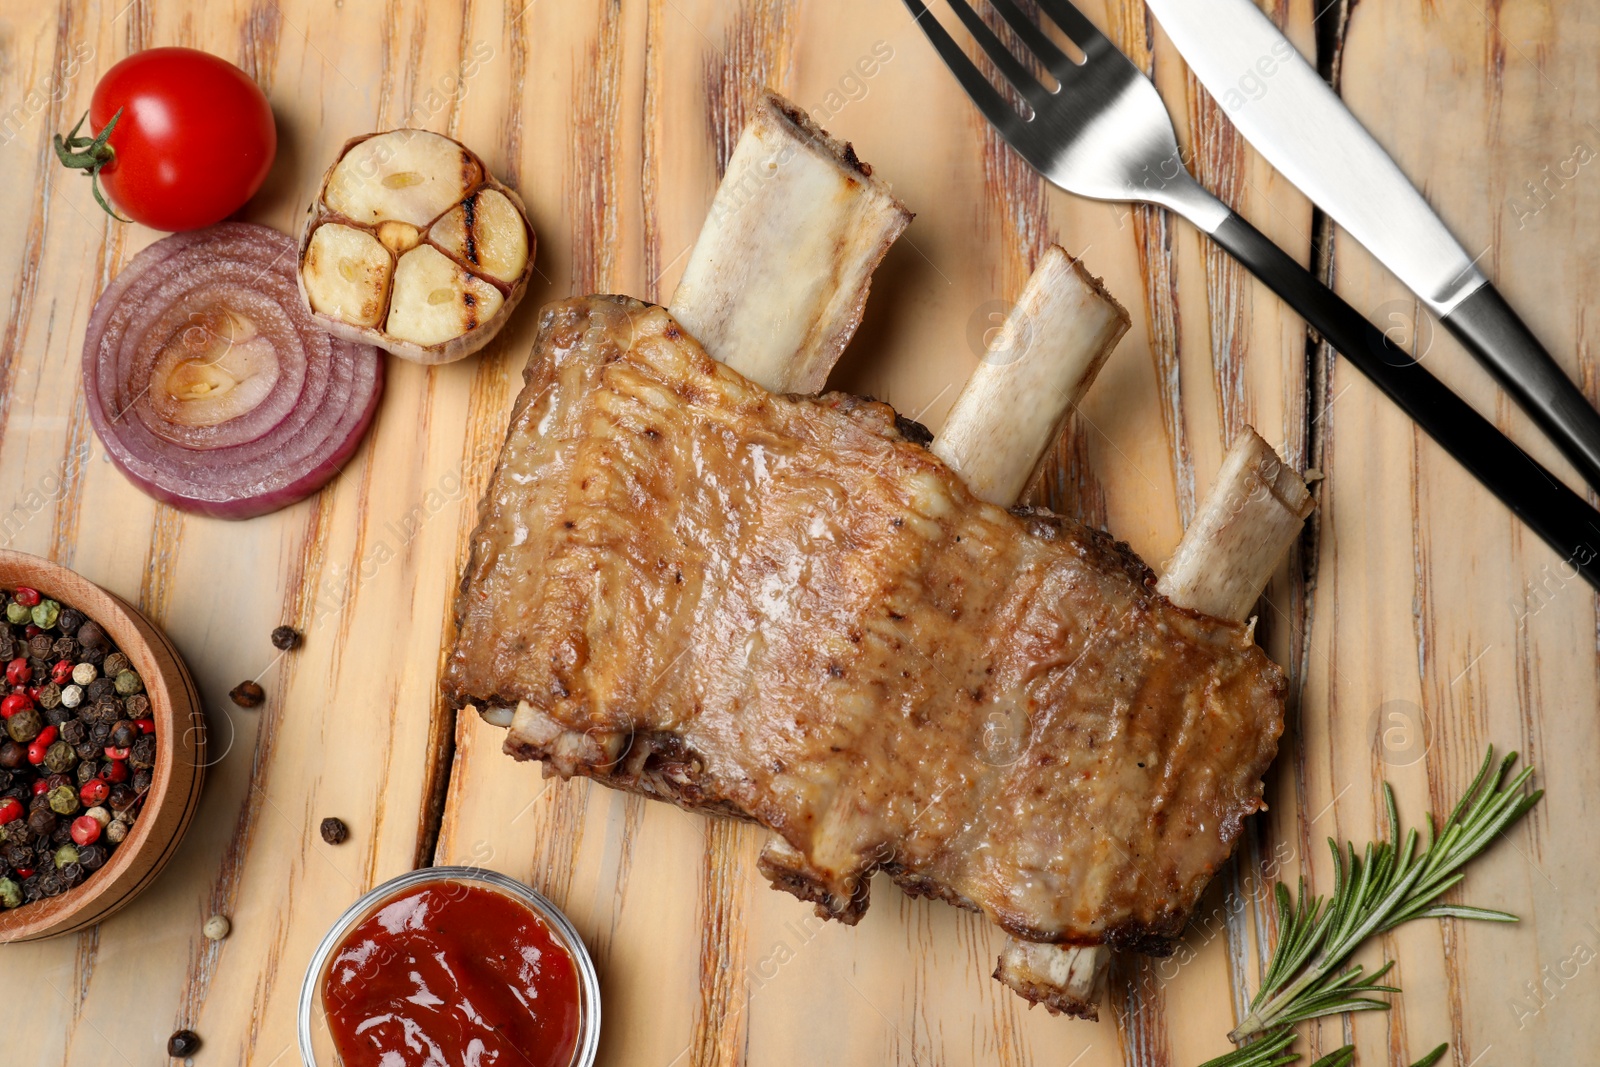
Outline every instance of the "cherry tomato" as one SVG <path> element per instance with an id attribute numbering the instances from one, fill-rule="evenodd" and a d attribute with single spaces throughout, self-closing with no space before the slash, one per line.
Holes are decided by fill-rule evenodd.
<path id="1" fill-rule="evenodd" d="M 136 53 L 111 66 L 94 90 L 87 118 L 92 131 L 85 136 L 77 129 L 65 140 L 57 138 L 57 152 L 63 163 L 93 172 L 113 205 L 130 218 L 158 230 L 183 231 L 211 225 L 233 214 L 259 189 L 274 159 L 277 142 L 274 120 L 265 94 L 243 71 L 219 57 L 188 48 L 162 47 Z M 104 143 L 98 140 L 115 117 L 115 123 Z"/>

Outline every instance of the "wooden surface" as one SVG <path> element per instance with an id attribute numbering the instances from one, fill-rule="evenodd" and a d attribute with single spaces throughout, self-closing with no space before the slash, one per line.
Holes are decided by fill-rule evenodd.
<path id="1" fill-rule="evenodd" d="M 211 717 L 213 762 L 196 824 L 166 874 L 135 904 L 95 930 L 48 943 L 0 947 L 0 973 L 38 992 L 0 1035 L 8 1063 L 153 1063 L 174 1026 L 193 1027 L 207 1043 L 196 1063 L 294 1063 L 293 1004 L 310 950 L 339 911 L 370 885 L 430 860 L 483 864 L 527 880 L 565 906 L 591 946 L 604 980 L 606 1065 L 967 1064 L 1191 1064 L 1219 1051 L 1270 924 L 1256 909 L 1264 873 L 1329 885 L 1323 836 L 1372 837 L 1379 778 L 1395 782 L 1408 817 L 1449 804 L 1490 740 L 1532 755 L 1549 798 L 1469 875 L 1464 898 L 1524 915 L 1516 928 L 1418 922 L 1378 946 L 1398 960 L 1399 1008 L 1354 1022 L 1362 1064 L 1407 1063 L 1443 1039 L 1460 1065 L 1583 1061 L 1599 1039 L 1594 798 L 1598 787 L 1596 600 L 1546 549 L 1344 366 L 1329 366 L 1296 318 L 1185 225 L 1148 210 L 1080 201 L 1044 186 L 983 127 L 895 0 L 516 0 L 173 3 L 60 1 L 0 8 L 0 169 L 11 207 L 0 219 L 0 541 L 65 562 L 134 602 L 165 626 L 193 669 Z M 1327 473 L 1308 538 L 1268 592 L 1261 639 L 1292 676 L 1291 723 L 1261 817 L 1174 961 L 1118 963 L 1104 1020 L 1095 1026 L 1034 1013 L 988 978 L 1000 938 L 976 918 L 875 886 L 876 905 L 857 929 L 823 925 L 758 879 L 755 832 L 576 784 L 552 784 L 500 754 L 497 732 L 443 709 L 434 688 L 458 564 L 542 300 L 592 290 L 668 297 L 754 91 L 772 83 L 855 144 L 919 216 L 886 262 L 835 385 L 879 395 L 937 429 L 982 339 L 1049 239 L 1085 255 L 1135 320 L 1063 443 L 1049 495 L 1057 508 L 1106 525 L 1157 564 L 1174 545 L 1234 430 L 1248 420 L 1290 458 Z M 280 124 L 280 159 L 247 218 L 291 229 L 336 146 L 369 129 L 416 124 L 462 137 L 526 198 L 541 244 L 529 305 L 481 357 L 433 370 L 396 363 L 370 439 L 344 474 L 310 502 L 241 525 L 190 517 L 151 503 L 104 461 L 85 419 L 77 366 L 88 309 L 111 276 L 155 234 L 104 223 L 83 182 L 56 169 L 47 140 L 83 112 L 97 74 L 132 49 L 192 44 L 236 60 L 267 88 Z M 1600 11 L 1577 0 L 1394 0 L 1313 11 L 1309 0 L 1279 0 L 1272 13 L 1341 80 L 1342 91 L 1557 355 L 1594 394 L 1596 148 Z M 1308 261 L 1320 217 L 1241 142 L 1134 0 L 1090 0 L 1087 10 L 1157 77 L 1202 181 Z M 1432 368 L 1558 471 L 1567 468 L 1365 252 L 1334 233 L 1322 250 L 1340 292 L 1420 349 Z M 244 677 L 260 677 L 270 696 L 260 711 L 238 711 L 224 694 Z M 266 637 L 282 621 L 306 631 L 305 648 L 280 657 Z M 314 828 L 328 814 L 352 826 L 347 844 L 324 846 Z M 214 945 L 199 930 L 214 911 L 233 917 L 233 937 Z M 882 41 L 893 53 L 869 79 L 853 68 Z M 1334 1022 L 1312 1043 L 1326 1051 L 1348 1031 Z"/>

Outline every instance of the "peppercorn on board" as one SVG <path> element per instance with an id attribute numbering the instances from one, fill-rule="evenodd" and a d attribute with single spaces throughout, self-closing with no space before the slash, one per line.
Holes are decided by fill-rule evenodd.
<path id="1" fill-rule="evenodd" d="M 0 12 L 0 170 L 18 194 L 0 225 L 0 283 L 9 311 L 0 342 L 0 545 L 55 558 L 136 603 L 169 631 L 207 701 L 214 765 L 192 830 L 160 881 L 92 933 L 0 949 L 0 971 L 37 995 L 0 1042 L 39 1063 L 148 1062 L 180 1025 L 201 1035 L 196 1062 L 294 1063 L 294 1001 L 311 948 L 357 894 L 420 862 L 481 863 L 528 881 L 567 909 L 594 951 L 606 994 L 602 1064 L 1190 1064 L 1218 1052 L 1266 929 L 1263 878 L 1330 878 L 1321 838 L 1378 834 L 1377 779 L 1393 780 L 1408 815 L 1460 793 L 1487 741 L 1524 750 L 1551 796 L 1469 879 L 1472 901 L 1521 913 L 1520 926 L 1416 924 L 1384 941 L 1405 991 L 1395 1011 L 1354 1021 L 1362 1063 L 1453 1042 L 1456 1063 L 1560 1061 L 1600 1039 L 1582 960 L 1600 941 L 1586 890 L 1600 875 L 1582 804 L 1598 785 L 1594 595 L 1366 384 L 1309 346 L 1302 324 L 1181 222 L 1051 191 L 995 140 L 896 3 L 675 0 L 442 6 L 411 0 L 263 1 L 244 7 L 64 2 Z M 1292 461 L 1328 473 L 1306 545 L 1271 587 L 1259 635 L 1291 680 L 1291 722 L 1268 793 L 1273 811 L 1250 822 L 1239 865 L 1211 893 L 1183 950 L 1169 962 L 1120 960 L 1098 1025 L 1033 1013 L 989 978 L 1001 938 L 974 916 L 888 894 L 857 929 L 822 923 L 756 876 L 757 833 L 575 783 L 551 783 L 500 753 L 501 731 L 447 713 L 436 686 L 453 588 L 542 302 L 593 290 L 669 299 L 747 109 L 764 83 L 783 91 L 856 148 L 919 217 L 887 259 L 833 385 L 878 395 L 937 430 L 990 330 L 1051 238 L 1082 254 L 1136 319 L 1060 446 L 1045 492 L 1056 508 L 1106 525 L 1153 563 L 1169 553 L 1234 432 L 1248 420 Z M 242 524 L 192 517 L 150 502 L 114 471 L 88 427 L 76 368 L 89 306 L 115 273 L 158 234 L 105 222 L 83 182 L 61 180 L 48 139 L 77 120 L 101 71 L 132 50 L 172 42 L 207 49 L 242 65 L 268 91 L 284 138 L 277 165 L 243 216 L 295 234 L 327 162 L 350 135 L 411 125 L 460 138 L 524 199 L 541 241 L 525 305 L 481 355 L 436 369 L 388 361 L 389 381 L 371 436 L 345 471 L 310 501 Z M 1421 5 L 1334 7 L 1315 23 L 1310 0 L 1274 6 L 1296 43 L 1338 69 L 1345 96 L 1581 381 L 1600 317 L 1588 315 L 1596 132 L 1585 116 L 1600 14 L 1576 2 L 1508 2 L 1445 19 Z M 1203 180 L 1288 248 L 1307 254 L 1313 212 L 1240 141 L 1134 0 L 1100 0 L 1086 10 L 1157 77 Z M 1343 295 L 1428 355 L 1430 366 L 1556 470 L 1566 470 L 1459 351 L 1358 247 L 1335 237 L 1331 269 Z M 304 647 L 280 654 L 267 635 L 285 621 L 306 632 Z M 266 702 L 242 711 L 225 694 L 259 676 Z M 1241 100 L 1274 90 L 1270 73 L 1241 71 Z M 317 829 L 331 815 L 348 824 L 348 841 L 327 845 Z M 226 941 L 203 938 L 210 914 L 232 919 Z"/>

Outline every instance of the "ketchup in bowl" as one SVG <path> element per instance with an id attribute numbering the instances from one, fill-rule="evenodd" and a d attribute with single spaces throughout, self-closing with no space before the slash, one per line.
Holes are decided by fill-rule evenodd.
<path id="1" fill-rule="evenodd" d="M 347 932 L 337 946 L 323 978 L 321 996 L 331 1037 L 345 1067 L 450 1067 L 469 1064 L 484 1067 L 570 1067 L 580 1038 L 582 1004 L 577 964 L 561 938 L 527 904 L 495 889 L 461 882 L 424 882 L 393 898 Z"/>

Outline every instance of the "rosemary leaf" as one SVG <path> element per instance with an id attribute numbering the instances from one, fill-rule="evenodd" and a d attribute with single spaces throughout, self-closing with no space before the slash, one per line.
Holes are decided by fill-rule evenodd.
<path id="1" fill-rule="evenodd" d="M 1501 911 L 1439 902 L 1439 898 L 1463 880 L 1462 868 L 1540 801 L 1542 790 L 1524 791 L 1533 771 L 1530 767 L 1508 778 L 1517 758 L 1510 753 L 1496 765 L 1492 746 L 1473 780 L 1442 825 L 1428 817 L 1426 844 L 1415 829 L 1403 832 L 1393 789 L 1384 784 L 1384 803 L 1391 840 L 1369 843 L 1363 851 L 1329 840 L 1334 866 L 1334 888 L 1327 900 L 1309 894 L 1303 878 L 1294 897 L 1280 882 L 1275 889 L 1279 939 L 1247 1016 L 1229 1036 L 1237 1043 L 1257 1034 L 1281 1035 L 1281 1028 L 1308 1019 L 1356 1011 L 1387 1009 L 1389 1003 L 1372 995 L 1399 993 L 1396 987 L 1378 984 L 1388 965 L 1367 977 L 1359 966 L 1341 970 L 1352 954 L 1369 938 L 1411 920 L 1428 917 L 1514 922 L 1516 917 Z M 1244 1054 L 1264 1047 L 1263 1041 L 1236 1050 Z M 1249 1067 L 1268 1061 L 1251 1059 L 1238 1062 Z M 1232 1061 L 1221 1060 L 1218 1067 L 1237 1067 Z"/>
<path id="2" fill-rule="evenodd" d="M 1420 1060 L 1411 1066 L 1413 1067 L 1434 1067 L 1443 1057 L 1448 1047 L 1448 1043 L 1442 1043 L 1434 1049 Z"/>
<path id="3" fill-rule="evenodd" d="M 1299 1059 L 1298 1054 L 1288 1050 L 1298 1036 L 1292 1028 L 1285 1027 L 1262 1036 L 1254 1042 L 1207 1061 L 1199 1067 L 1277 1067 Z"/>
<path id="4" fill-rule="evenodd" d="M 1350 1067 L 1354 1061 L 1354 1045 L 1346 1045 L 1316 1060 L 1310 1067 Z"/>

